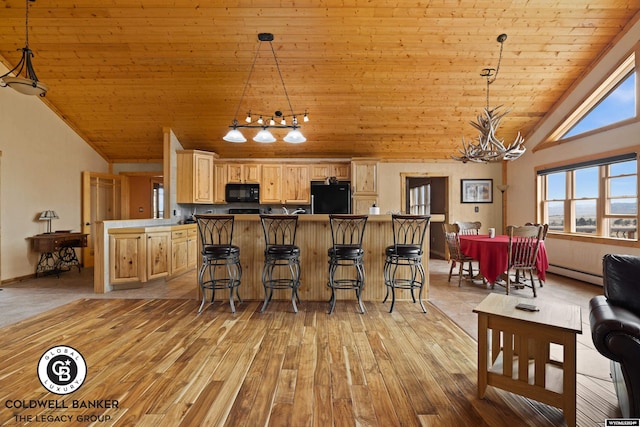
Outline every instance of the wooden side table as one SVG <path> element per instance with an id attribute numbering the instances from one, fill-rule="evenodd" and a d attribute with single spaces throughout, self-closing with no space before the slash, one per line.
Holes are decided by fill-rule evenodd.
<path id="1" fill-rule="evenodd" d="M 58 276 L 61 271 L 68 271 L 71 267 L 76 266 L 80 272 L 81 267 L 75 251 L 73 248 L 78 247 L 87 247 L 87 234 L 82 233 L 60 232 L 35 235 L 31 237 L 33 250 L 40 253 L 40 257 L 36 268 L 35 277 L 37 278 L 39 273 L 56 273 Z"/>
<path id="2" fill-rule="evenodd" d="M 490 294 L 472 311 L 478 314 L 478 397 L 483 398 L 488 384 L 562 409 L 568 426 L 576 426 L 576 334 L 582 334 L 581 307 L 573 305 L 549 304 L 530 299 L 497 294 Z M 563 354 L 562 360 L 553 360 L 550 356 L 551 343 L 562 346 Z M 537 305 L 540 311 L 530 312 L 515 309 L 516 305 L 520 302 Z"/>

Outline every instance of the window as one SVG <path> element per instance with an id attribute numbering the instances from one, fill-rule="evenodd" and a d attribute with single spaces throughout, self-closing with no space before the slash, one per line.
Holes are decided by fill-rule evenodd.
<path id="1" fill-rule="evenodd" d="M 595 90 L 582 103 L 549 137 L 548 142 L 558 141 L 601 128 L 629 119 L 636 118 L 636 91 L 635 54 L 632 54 Z"/>
<path id="2" fill-rule="evenodd" d="M 638 235 L 637 231 L 638 201 L 637 154 L 629 154 L 538 171 L 541 198 L 539 202 L 543 222 L 548 223 L 550 232 L 593 236 L 616 239 L 637 240 Z"/>
<path id="3" fill-rule="evenodd" d="M 634 117 L 636 108 L 635 101 L 635 73 L 632 72 L 603 99 L 567 132 L 562 138 L 568 138 L 577 135 Z"/>

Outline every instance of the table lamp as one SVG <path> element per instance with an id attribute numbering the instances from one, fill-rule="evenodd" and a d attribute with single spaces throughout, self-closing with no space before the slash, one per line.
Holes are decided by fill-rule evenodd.
<path id="1" fill-rule="evenodd" d="M 55 211 L 51 210 L 47 210 L 42 212 L 39 218 L 39 220 L 44 220 L 48 221 L 47 226 L 47 230 L 46 234 L 51 234 L 51 220 L 53 219 L 57 219 L 59 218 Z"/>

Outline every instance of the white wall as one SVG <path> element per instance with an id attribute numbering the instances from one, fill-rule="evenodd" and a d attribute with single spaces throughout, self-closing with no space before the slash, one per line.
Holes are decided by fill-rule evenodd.
<path id="1" fill-rule="evenodd" d="M 421 163 L 381 162 L 378 166 L 378 184 L 379 204 L 381 213 L 401 210 L 401 173 L 410 174 L 429 174 L 430 176 L 449 177 L 449 204 L 448 221 L 482 221 L 482 232 L 487 232 L 487 228 L 492 227 L 500 230 L 502 226 L 502 206 L 501 193 L 497 190 L 496 186 L 501 183 L 501 164 L 491 164 L 463 163 L 451 160 L 452 161 L 437 161 Z M 493 179 L 493 203 L 465 204 L 460 203 L 460 181 L 462 179 Z M 473 210 L 478 207 L 478 214 Z"/>
<path id="2" fill-rule="evenodd" d="M 566 161 L 570 163 L 572 159 L 613 151 L 628 147 L 630 151 L 637 151 L 640 144 L 640 123 L 635 123 L 553 147 L 539 150 L 534 154 L 531 149 L 541 142 L 580 102 L 598 86 L 599 82 L 625 58 L 629 55 L 640 37 L 640 23 L 636 21 L 635 25 L 626 33 L 621 36 L 609 51 L 605 53 L 584 77 L 547 115 L 535 132 L 527 137 L 526 145 L 529 150 L 519 159 L 508 164 L 508 188 L 507 216 L 512 223 L 525 223 L 535 214 L 535 167 Z M 555 239 L 549 234 L 546 243 L 550 264 L 569 268 L 597 275 L 602 274 L 602 256 L 607 253 L 623 253 L 640 255 L 640 249 L 611 245 Z"/>
<path id="3" fill-rule="evenodd" d="M 60 218 L 52 221 L 52 229 L 69 229 L 80 232 L 81 220 L 81 172 L 87 170 L 99 172 L 108 172 L 108 163 L 45 105 L 40 98 L 22 95 L 9 88 L 0 88 L 0 149 L 2 156 L 0 183 L 0 204 L 2 211 L 0 218 L 0 238 L 1 244 L 0 281 L 34 274 L 39 254 L 31 252 L 29 237 L 46 231 L 46 222 L 36 220 L 40 213 L 48 209 L 55 210 Z M 0 65 L 0 75 L 8 71 Z M 49 91 L 55 91 L 55 87 L 51 87 Z"/>

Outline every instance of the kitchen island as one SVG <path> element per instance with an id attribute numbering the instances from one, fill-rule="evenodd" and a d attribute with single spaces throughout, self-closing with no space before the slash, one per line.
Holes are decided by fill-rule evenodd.
<path id="1" fill-rule="evenodd" d="M 327 252 L 331 245 L 331 231 L 329 223 L 329 215 L 314 214 L 312 215 L 299 215 L 296 243 L 300 248 L 301 283 L 299 294 L 302 301 L 328 301 L 331 293 L 326 284 L 328 277 L 328 257 Z M 262 284 L 262 270 L 264 259 L 264 238 L 259 215 L 235 215 L 234 244 L 240 247 L 240 256 L 243 272 L 240 288 L 240 294 L 243 299 L 260 300 L 264 298 L 264 290 Z M 368 218 L 363 241 L 365 273 L 366 279 L 362 297 L 364 301 L 383 301 L 386 292 L 383 279 L 384 253 L 385 247 L 394 243 L 390 215 L 372 215 Z M 428 300 L 428 235 L 425 240 L 423 264 L 427 274 L 423 297 Z M 290 300 L 290 290 L 274 291 L 274 299 Z M 337 295 L 338 299 L 356 300 L 355 292 L 339 291 Z M 410 294 L 406 291 L 398 291 L 397 299 L 410 299 Z"/>
<path id="2" fill-rule="evenodd" d="M 296 243 L 300 248 L 301 283 L 299 294 L 302 301 L 329 301 L 330 290 L 326 285 L 328 277 L 328 259 L 327 252 L 331 244 L 331 232 L 329 222 L 329 215 L 299 215 Z M 243 271 L 239 290 L 242 298 L 246 300 L 261 300 L 265 297 L 262 282 L 262 271 L 264 259 L 264 237 L 259 215 L 240 214 L 235 216 L 233 244 L 240 247 L 240 258 Z M 393 243 L 391 215 L 370 215 L 365 230 L 363 244 L 366 279 L 362 297 L 364 301 L 383 301 L 386 291 L 383 279 L 384 254 L 385 248 Z M 428 299 L 428 271 L 429 235 L 425 239 L 423 266 L 427 274 L 423 298 Z M 274 291 L 273 299 L 290 300 L 290 290 Z M 338 299 L 356 300 L 355 292 L 343 291 L 337 293 Z M 398 291 L 397 299 L 411 299 L 409 291 Z M 200 289 L 194 274 L 194 288 Z M 219 293 L 218 299 L 227 297 Z M 127 229 L 118 229 L 119 234 Z M 107 290 L 110 286 L 101 288 Z M 196 265 L 200 265 L 199 258 Z"/>

